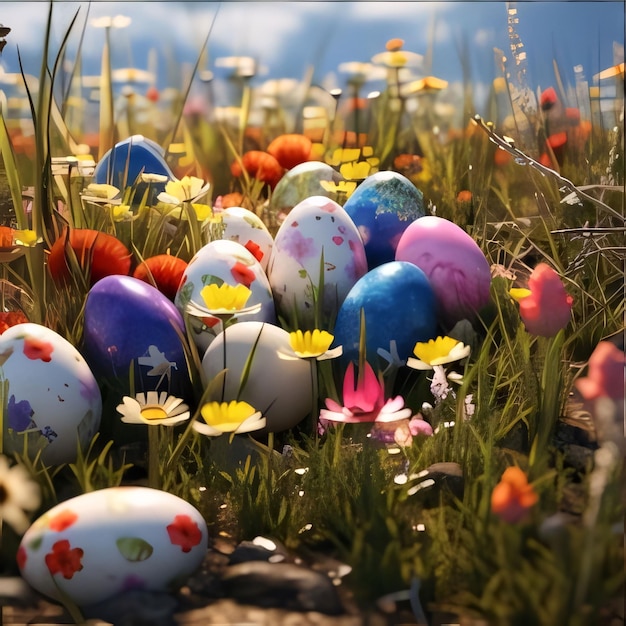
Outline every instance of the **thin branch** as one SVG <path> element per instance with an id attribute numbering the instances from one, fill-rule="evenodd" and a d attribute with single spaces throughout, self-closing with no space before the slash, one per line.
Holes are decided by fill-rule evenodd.
<path id="1" fill-rule="evenodd" d="M 516 163 L 523 165 L 527 165 L 539 171 L 542 175 L 555 178 L 561 185 L 561 191 L 566 190 L 575 195 L 580 199 L 584 199 L 598 208 L 623 221 L 626 217 L 605 203 L 582 191 L 581 188 L 576 187 L 573 182 L 557 173 L 557 172 L 541 164 L 528 156 L 516 147 L 511 139 L 506 139 L 498 135 L 494 130 L 492 125 L 484 122 L 480 115 L 475 115 L 472 121 L 487 133 L 491 141 L 510 154 L 514 157 Z"/>

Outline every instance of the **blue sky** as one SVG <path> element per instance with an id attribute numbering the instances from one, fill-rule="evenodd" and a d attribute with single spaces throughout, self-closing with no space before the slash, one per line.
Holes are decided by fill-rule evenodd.
<path id="1" fill-rule="evenodd" d="M 128 27 L 112 30 L 114 68 L 132 66 L 147 69 L 150 48 L 158 64 L 161 87 L 168 81 L 165 70 L 168 63 L 179 69 L 194 63 L 203 41 L 211 28 L 208 66 L 220 77 L 213 63 L 217 57 L 235 55 L 252 55 L 267 72 L 255 81 L 283 77 L 301 78 L 309 65 L 315 68 L 314 81 L 327 87 L 341 87 L 345 78 L 337 69 L 340 63 L 351 61 L 369 61 L 393 36 L 404 39 L 406 49 L 425 56 L 432 41 L 432 65 L 415 71 L 435 75 L 452 82 L 463 79 L 460 51 L 462 42 L 466 45 L 472 78 L 480 94 L 496 75 L 494 47 L 508 51 L 506 2 L 181 2 L 91 2 L 83 47 L 84 61 L 83 74 L 98 74 L 104 33 L 91 25 L 91 20 L 104 16 L 126 15 L 131 20 Z M 552 61 L 556 59 L 565 81 L 573 81 L 573 66 L 582 65 L 587 78 L 623 59 L 624 35 L 624 2 L 521 2 L 517 4 L 519 20 L 518 31 L 527 51 L 529 80 L 533 89 L 554 84 Z M 17 45 L 28 72 L 38 75 L 48 4 L 43 2 L 4 2 L 0 2 L 0 23 L 12 27 L 0 63 L 5 72 L 17 72 Z M 78 24 L 82 25 L 87 17 L 88 2 L 64 2 L 54 4 L 53 41 L 58 44 L 74 12 L 80 7 Z M 70 51 L 75 47 L 80 31 L 78 27 L 71 40 Z M 622 58 L 614 59 L 614 52 L 621 49 Z"/>

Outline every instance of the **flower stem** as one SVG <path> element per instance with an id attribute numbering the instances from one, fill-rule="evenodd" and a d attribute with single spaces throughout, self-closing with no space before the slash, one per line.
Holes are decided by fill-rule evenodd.
<path id="1" fill-rule="evenodd" d="M 148 426 L 148 485 L 150 488 L 159 489 L 161 488 L 159 473 L 159 446 L 160 441 L 159 432 L 160 426 L 156 425 L 154 426 Z"/>

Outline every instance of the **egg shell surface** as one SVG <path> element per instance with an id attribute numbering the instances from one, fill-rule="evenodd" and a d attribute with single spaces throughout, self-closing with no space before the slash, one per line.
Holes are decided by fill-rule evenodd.
<path id="1" fill-rule="evenodd" d="M 216 400 L 229 402 L 237 399 L 247 402 L 267 418 L 265 432 L 279 432 L 294 427 L 310 413 L 312 404 L 312 378 L 311 363 L 294 355 L 289 343 L 289 333 L 278 326 L 251 321 L 237 323 L 229 327 L 212 342 L 202 359 L 202 368 L 208 381 L 212 380 L 218 373 L 227 368 L 224 396 Z M 250 354 L 252 359 L 247 381 L 240 394 L 240 382 Z"/>
<path id="2" fill-rule="evenodd" d="M 339 312 L 334 330 L 334 345 L 343 347 L 342 361 L 358 361 L 361 326 L 361 309 L 365 315 L 366 357 L 372 367 L 384 370 L 388 364 L 376 353 L 380 349 L 393 353 L 391 342 L 395 342 L 400 360 L 412 355 L 415 342 L 423 342 L 435 337 L 437 329 L 436 304 L 433 291 L 424 272 L 411 263 L 392 261 L 372 269 L 355 284 L 346 298 Z"/>
<path id="3" fill-rule="evenodd" d="M 270 211 L 277 213 L 288 213 L 298 204 L 307 198 L 313 196 L 325 196 L 336 200 L 336 192 L 326 191 L 321 184 L 321 180 L 337 184 L 344 180 L 343 176 L 328 164 L 320 161 L 309 161 L 298 165 L 286 172 L 276 186 L 270 200 Z"/>
<path id="4" fill-rule="evenodd" d="M 182 316 L 170 300 L 150 284 L 129 276 L 109 276 L 98 281 L 90 290 L 87 296 L 84 313 L 84 327 L 83 354 L 96 375 L 115 380 L 123 385 L 128 384 L 131 362 L 134 366 L 136 391 L 163 390 L 184 397 L 188 391 L 189 381 L 184 349 L 177 331 L 184 335 L 185 331 Z"/>
<path id="5" fill-rule="evenodd" d="M 273 297 L 268 278 L 259 262 L 241 243 L 228 240 L 215 240 L 202 247 L 190 261 L 184 274 L 175 299 L 175 304 L 182 313 L 190 303 L 192 310 L 206 309 L 201 293 L 204 286 L 213 283 L 220 284 L 225 283 L 232 286 L 243 284 L 252 291 L 245 307 L 260 305 L 260 310 L 252 313 L 235 314 L 233 318 L 247 321 L 276 322 L 276 311 Z M 222 321 L 206 312 L 206 315 L 190 315 L 188 319 L 193 334 L 194 342 L 202 355 L 218 333 L 222 331 Z"/>
<path id="6" fill-rule="evenodd" d="M 76 461 L 78 443 L 85 450 L 100 427 L 102 408 L 101 394 L 96 380 L 86 361 L 74 346 L 56 332 L 44 326 L 32 323 L 24 323 L 8 328 L 0 337 L 0 351 L 4 359 L 0 372 L 8 384 L 4 439 L 4 453 L 23 452 L 23 438 L 28 437 L 28 453 L 33 459 L 38 450 L 42 449 L 41 460 L 46 465 L 56 465 Z"/>
<path id="7" fill-rule="evenodd" d="M 62 600 L 59 590 L 80 607 L 107 600 L 132 589 L 165 592 L 177 590 L 202 562 L 207 552 L 208 534 L 206 522 L 195 507 L 178 497 L 163 491 L 143 487 L 129 486 L 103 489 L 83 494 L 62 502 L 45 513 L 33 523 L 23 536 L 18 550 L 17 559 L 21 575 L 36 590 L 53 599 Z"/>
<path id="8" fill-rule="evenodd" d="M 263 221 L 254 213 L 242 207 L 229 207 L 220 214 L 224 228 L 222 239 L 234 241 L 244 246 L 259 262 L 265 272 L 273 245 L 273 238 Z"/>
<path id="9" fill-rule="evenodd" d="M 289 214 L 277 232 L 268 269 L 268 275 L 278 313 L 290 322 L 298 319 L 298 328 L 312 328 L 315 304 L 315 292 L 319 289 L 321 275 L 320 266 L 323 257 L 323 281 L 322 320 L 318 326 L 328 326 L 333 322 L 342 303 L 351 288 L 367 270 L 367 262 L 362 241 L 355 225 L 341 206 L 332 200 L 322 196 L 312 196 L 299 203 Z"/>
<path id="10" fill-rule="evenodd" d="M 397 246 L 401 236 L 410 223 L 425 215 L 423 195 L 408 178 L 394 171 L 380 171 L 369 176 L 361 183 L 344 204 L 344 208 L 357 227 L 363 240 L 369 269 L 394 260 Z"/>
<path id="11" fill-rule="evenodd" d="M 396 260 L 410 262 L 424 271 L 434 291 L 437 302 L 438 315 L 443 326 L 449 329 L 462 319 L 473 320 L 479 310 L 489 302 L 490 296 L 491 275 L 490 266 L 483 252 L 469 234 L 453 222 L 437 216 L 425 216 L 411 223 L 402 235 L 396 251 Z"/>

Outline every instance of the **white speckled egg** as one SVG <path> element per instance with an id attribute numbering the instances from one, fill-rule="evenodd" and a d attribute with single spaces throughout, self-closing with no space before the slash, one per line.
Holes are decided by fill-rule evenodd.
<path id="1" fill-rule="evenodd" d="M 195 507 L 178 497 L 159 490 L 133 486 L 111 488 L 85 493 L 55 506 L 34 522 L 24 535 L 18 549 L 17 560 L 23 578 L 36 590 L 59 601 L 63 593 L 80 607 L 100 602 L 132 589 L 167 592 L 178 589 L 201 563 L 206 554 L 208 539 L 207 523 Z"/>
<path id="2" fill-rule="evenodd" d="M 260 305 L 260 311 L 243 315 L 240 319 L 276 323 L 276 316 L 274 302 L 268 279 L 258 260 L 242 244 L 228 240 L 215 240 L 202 247 L 190 261 L 184 274 L 174 302 L 180 311 L 184 312 L 188 304 L 194 305 L 194 309 L 205 309 L 200 293 L 204 286 L 213 282 L 224 283 L 231 285 L 243 284 L 252 291 L 246 306 Z M 189 316 L 194 341 L 202 355 L 214 338 L 221 330 L 221 323 L 215 316 Z"/>
<path id="3" fill-rule="evenodd" d="M 29 439 L 28 450 L 32 457 L 42 448 L 42 461 L 47 465 L 56 465 L 75 461 L 78 443 L 84 450 L 100 427 L 102 408 L 101 394 L 94 375 L 85 360 L 75 347 L 53 330 L 38 324 L 26 323 L 11 327 L 0 336 L 0 372 L 8 385 L 6 398 L 7 412 L 5 419 L 5 452 L 22 452 L 24 436 Z"/>
<path id="4" fill-rule="evenodd" d="M 367 272 L 367 263 L 363 243 L 355 225 L 343 208 L 331 199 L 321 196 L 311 196 L 294 207 L 277 232 L 268 268 L 268 275 L 278 313 L 295 326 L 302 328 L 317 326 L 331 326 L 342 302 L 356 281 Z M 323 285 L 322 318 L 314 325 L 313 315 L 316 294 L 320 285 L 322 261 L 323 265 Z"/>
<path id="5" fill-rule="evenodd" d="M 312 376 L 311 363 L 294 356 L 289 343 L 289 333 L 277 326 L 258 322 L 240 322 L 229 327 L 214 340 L 207 350 L 202 361 L 202 368 L 209 381 L 226 368 L 224 395 L 217 400 L 224 401 L 239 400 L 247 402 L 266 417 L 266 432 L 279 432 L 294 427 L 310 413 L 312 402 Z M 240 382 L 250 354 L 252 359 L 247 381 L 240 393 Z"/>
<path id="6" fill-rule="evenodd" d="M 220 214 L 224 228 L 221 239 L 235 241 L 243 245 L 259 262 L 262 268 L 266 270 L 273 245 L 273 238 L 263 221 L 254 213 L 242 207 L 229 207 Z"/>

